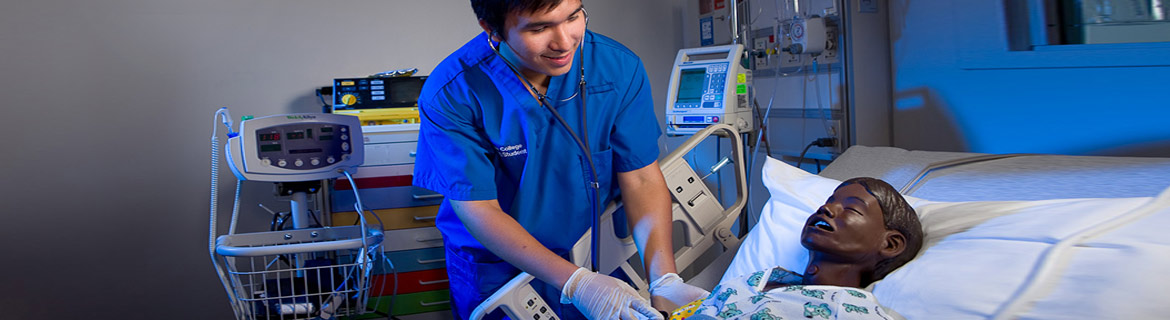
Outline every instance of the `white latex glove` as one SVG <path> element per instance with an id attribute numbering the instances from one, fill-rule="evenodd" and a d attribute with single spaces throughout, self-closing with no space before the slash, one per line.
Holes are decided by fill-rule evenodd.
<path id="1" fill-rule="evenodd" d="M 668 273 L 651 282 L 649 291 L 651 295 L 651 300 L 652 304 L 656 309 L 671 312 L 679 307 L 708 296 L 709 292 L 700 288 L 687 284 L 675 273 Z"/>
<path id="2" fill-rule="evenodd" d="M 663 319 L 662 315 L 658 312 L 631 287 L 626 283 L 615 278 L 591 272 L 584 268 L 578 268 L 566 282 L 562 290 L 561 303 L 571 303 L 583 314 L 589 319 L 609 320 L 614 319 L 632 320 L 639 319 Z"/>

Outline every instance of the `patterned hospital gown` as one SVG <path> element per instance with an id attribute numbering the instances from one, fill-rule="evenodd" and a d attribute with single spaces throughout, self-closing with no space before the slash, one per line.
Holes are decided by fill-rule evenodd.
<path id="1" fill-rule="evenodd" d="M 722 283 L 713 290 L 709 296 L 679 308 L 671 315 L 670 320 L 683 319 L 746 319 L 757 320 L 780 319 L 899 319 L 879 305 L 871 293 L 855 288 L 825 285 L 800 285 L 803 276 L 779 267 L 770 270 L 762 271 Z M 763 291 L 768 282 L 795 284 Z"/>

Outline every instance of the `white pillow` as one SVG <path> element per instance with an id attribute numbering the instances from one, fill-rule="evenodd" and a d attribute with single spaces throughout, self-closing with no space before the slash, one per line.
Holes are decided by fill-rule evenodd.
<path id="1" fill-rule="evenodd" d="M 1170 285 L 1170 277 L 1161 274 L 1170 267 L 1170 237 L 1161 229 L 1170 224 L 1170 191 L 1157 198 L 1067 199 L 1035 201 L 958 202 L 934 202 L 911 197 L 906 198 L 919 214 L 926 235 L 923 249 L 917 258 L 872 286 L 872 290 L 881 303 L 908 318 L 986 319 L 1003 307 L 1033 278 L 1041 290 L 1027 297 L 1029 303 L 1019 315 L 1052 318 L 1137 318 L 1170 315 L 1170 303 L 1164 303 L 1162 291 Z M 772 196 L 765 206 L 758 224 L 744 239 L 740 249 L 724 276 L 724 280 L 774 266 L 780 266 L 800 272 L 807 263 L 807 251 L 799 243 L 800 231 L 806 219 L 835 189 L 840 181 L 819 177 L 769 157 L 761 175 Z M 1077 233 L 1133 213 L 1148 214 L 1139 220 L 1082 242 L 1081 246 L 1060 252 L 1055 269 L 1039 278 L 1034 277 L 1040 264 L 1056 243 Z"/>
<path id="2" fill-rule="evenodd" d="M 739 252 L 748 252 L 752 254 L 737 254 L 720 282 L 769 268 L 780 266 L 793 271 L 802 272 L 808 262 L 808 251 L 799 243 L 800 233 L 808 217 L 825 202 L 841 181 L 818 176 L 794 167 L 768 156 L 763 168 L 761 177 L 771 196 L 762 209 L 761 217 L 757 224 L 742 241 Z M 914 207 L 928 202 L 912 197 L 906 197 L 907 201 Z"/>

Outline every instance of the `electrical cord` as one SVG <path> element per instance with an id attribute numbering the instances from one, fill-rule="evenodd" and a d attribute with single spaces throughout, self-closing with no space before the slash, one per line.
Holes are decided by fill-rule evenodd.
<path id="1" fill-rule="evenodd" d="M 323 88 L 318 88 L 320 89 L 315 90 L 316 95 L 319 100 L 322 104 L 322 113 L 332 113 L 332 106 L 324 100 L 323 94 L 322 91 Z"/>
<path id="2" fill-rule="evenodd" d="M 831 138 L 819 138 L 810 143 L 805 147 L 801 153 L 798 161 L 795 167 L 799 168 L 805 158 L 807 152 L 810 148 L 814 146 L 823 147 L 831 147 L 836 145 L 837 139 L 829 137 Z"/>

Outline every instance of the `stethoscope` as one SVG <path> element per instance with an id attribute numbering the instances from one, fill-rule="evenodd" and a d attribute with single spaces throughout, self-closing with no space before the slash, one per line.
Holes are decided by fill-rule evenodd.
<path id="1" fill-rule="evenodd" d="M 592 230 L 591 235 L 591 267 L 593 272 L 598 272 L 599 258 L 599 231 L 598 231 L 600 215 L 599 208 L 599 191 L 600 185 L 589 147 L 586 112 L 586 82 L 585 77 L 583 48 L 585 40 L 585 35 L 583 35 L 577 51 L 579 72 L 578 92 L 559 102 L 568 102 L 579 95 L 581 108 L 582 136 L 578 136 L 560 114 L 548 102 L 548 97 L 544 94 L 539 92 L 535 86 L 522 75 L 517 67 L 504 56 L 493 42 L 491 36 L 486 37 L 489 46 L 500 58 L 529 89 L 536 96 L 537 102 L 551 113 L 554 117 L 571 136 L 583 154 L 589 166 L 589 175 L 592 179 L 589 184 L 591 191 Z M 580 10 L 584 16 L 587 31 L 588 19 L 588 14 L 583 6 Z M 493 35 L 499 35 L 493 31 Z"/>

